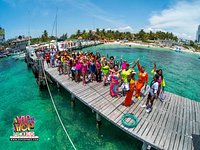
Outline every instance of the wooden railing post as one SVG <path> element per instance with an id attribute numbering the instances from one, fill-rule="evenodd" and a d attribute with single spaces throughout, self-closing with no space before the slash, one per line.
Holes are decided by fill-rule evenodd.
<path id="1" fill-rule="evenodd" d="M 71 105 L 74 109 L 75 105 L 75 98 L 74 94 L 71 94 Z"/>
<path id="2" fill-rule="evenodd" d="M 97 129 L 100 129 L 101 125 L 101 117 L 97 112 L 96 115 L 96 125 Z"/>

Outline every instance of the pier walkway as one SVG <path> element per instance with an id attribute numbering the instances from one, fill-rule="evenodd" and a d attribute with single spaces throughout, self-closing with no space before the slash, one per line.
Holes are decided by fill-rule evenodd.
<path id="1" fill-rule="evenodd" d="M 97 113 L 131 136 L 145 143 L 144 145 L 149 145 L 156 149 L 175 150 L 194 150 L 192 139 L 192 134 L 200 135 L 200 103 L 171 93 L 167 92 L 167 97 L 163 103 L 156 99 L 151 114 L 146 113 L 145 109 L 140 107 L 146 101 L 149 89 L 145 91 L 142 89 L 143 96 L 140 101 L 139 101 L 133 97 L 134 105 L 133 103 L 130 107 L 126 107 L 120 104 L 124 101 L 125 97 L 112 98 L 109 93 L 109 86 L 103 88 L 103 83 L 98 83 L 96 82 L 90 83 L 85 86 L 82 85 L 82 82 L 78 83 L 67 79 L 69 77 L 62 75 L 58 75 L 57 68 L 48 68 L 45 64 L 45 69 L 47 76 L 48 76 L 78 99 Z M 135 115 L 139 120 L 139 124 L 134 128 L 127 128 L 123 126 L 121 122 L 122 112 L 127 113 L 131 113 Z"/>

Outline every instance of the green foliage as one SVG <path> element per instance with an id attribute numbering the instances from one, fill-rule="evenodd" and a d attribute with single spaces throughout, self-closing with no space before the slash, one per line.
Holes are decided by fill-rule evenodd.
<path id="1" fill-rule="evenodd" d="M 63 34 L 60 38 L 62 40 L 66 40 L 68 37 L 67 33 Z"/>
<path id="2" fill-rule="evenodd" d="M 84 29 L 82 32 L 79 30 L 77 30 L 76 34 L 72 34 L 70 38 L 72 39 L 76 39 L 80 37 L 81 37 L 84 39 L 88 39 L 105 40 L 103 39 L 110 40 L 128 40 L 130 41 L 134 39 L 136 40 L 140 40 L 144 42 L 148 42 L 148 40 L 159 40 L 157 39 L 164 40 L 169 40 L 178 41 L 178 40 L 177 36 L 173 35 L 173 33 L 159 31 L 155 32 L 150 31 L 149 33 L 144 31 L 143 29 L 138 32 L 139 33 L 133 34 L 129 32 L 121 32 L 117 30 L 115 31 L 111 30 L 107 30 L 103 29 L 101 30 L 97 28 L 95 32 L 92 32 L 90 29 L 87 33 Z"/>
<path id="3" fill-rule="evenodd" d="M 47 42 L 49 38 L 48 35 L 48 33 L 45 29 L 41 37 L 42 42 Z"/>
<path id="4" fill-rule="evenodd" d="M 154 33 L 155 32 L 150 31 L 149 33 L 144 31 L 143 29 L 141 30 L 137 33 L 133 35 L 135 35 L 135 39 L 138 40 L 144 41 L 153 40 L 159 40 L 157 39 L 164 40 L 172 40 L 177 41 L 178 39 L 178 37 L 174 35 L 173 34 L 173 33 L 158 31 Z"/>
<path id="5" fill-rule="evenodd" d="M 5 35 L 5 30 L 4 29 L 0 27 L 0 35 Z"/>
<path id="6" fill-rule="evenodd" d="M 107 30 L 107 31 L 104 29 L 101 30 L 97 28 L 96 31 L 92 32 L 94 31 L 90 30 L 87 33 L 84 29 L 82 32 L 79 30 L 75 33 L 77 34 L 72 34 L 70 37 L 70 39 L 79 39 L 77 38 L 82 37 L 83 39 L 90 40 L 105 40 L 103 39 L 110 40 L 132 40 L 134 35 L 129 32 L 122 32 L 110 30 Z"/>
<path id="7" fill-rule="evenodd" d="M 6 41 L 2 43 L 2 46 L 7 47 L 9 46 L 9 42 L 7 41 Z"/>
<path id="8" fill-rule="evenodd" d="M 191 39 L 190 41 L 190 46 L 194 47 L 195 45 L 195 44 Z"/>
<path id="9" fill-rule="evenodd" d="M 195 50 L 200 52 L 200 44 L 199 46 L 197 42 L 192 42 L 194 41 L 190 40 L 190 44 L 187 46 L 190 46 L 194 48 Z"/>
<path id="10" fill-rule="evenodd" d="M 41 37 L 36 38 L 32 38 L 31 40 L 31 44 L 38 44 L 44 42 L 48 42 L 52 40 L 56 40 L 56 37 L 54 36 L 50 36 L 49 38 L 48 33 L 45 29 L 43 33 L 41 36 Z"/>

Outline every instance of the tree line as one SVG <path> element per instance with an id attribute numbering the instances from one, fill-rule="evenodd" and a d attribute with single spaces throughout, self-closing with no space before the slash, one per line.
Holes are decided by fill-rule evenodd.
<path id="1" fill-rule="evenodd" d="M 58 38 L 57 39 L 59 41 L 69 40 L 74 39 L 95 40 L 108 40 L 106 41 L 115 40 L 122 40 L 135 41 L 150 42 L 153 40 L 167 40 L 178 41 L 178 37 L 176 36 L 172 33 L 168 32 L 164 32 L 160 31 L 155 32 L 149 31 L 151 32 L 146 32 L 142 29 L 137 33 L 125 32 L 121 32 L 117 30 L 109 30 L 101 29 L 101 30 L 97 28 L 96 30 L 88 30 L 90 31 L 82 30 L 84 31 L 79 30 L 74 34 L 72 34 L 69 38 L 67 33 L 64 34 Z M 55 36 L 49 36 L 47 30 L 44 30 L 41 36 L 36 38 L 32 38 L 31 40 L 31 44 L 36 44 L 40 43 L 49 42 L 52 40 L 56 40 L 56 38 Z M 195 42 L 191 41 L 190 40 L 190 44 L 184 46 L 190 46 L 194 48 L 199 50 L 200 49 L 199 47 Z M 10 42 L 4 42 L 3 44 L 5 47 L 9 46 L 8 43 Z"/>
<path id="2" fill-rule="evenodd" d="M 96 31 L 94 31 L 90 30 L 86 32 L 86 30 L 81 31 L 79 30 L 74 34 L 72 34 L 70 38 L 75 39 L 77 39 L 81 37 L 83 39 L 92 40 L 96 39 L 97 40 L 128 40 L 130 41 L 135 40 L 139 40 L 145 42 L 146 42 L 149 40 L 169 40 L 178 41 L 178 37 L 176 36 L 172 33 L 159 31 L 155 32 L 149 31 L 151 32 L 145 32 L 143 29 L 138 32 L 139 33 L 134 33 L 134 34 L 130 32 L 121 32 L 117 30 L 107 30 L 103 29 L 101 30 L 97 28 Z"/>

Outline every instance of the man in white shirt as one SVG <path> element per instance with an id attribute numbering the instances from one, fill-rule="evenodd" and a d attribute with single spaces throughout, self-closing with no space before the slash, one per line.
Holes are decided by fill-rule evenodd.
<path id="1" fill-rule="evenodd" d="M 157 97 L 158 85 L 158 80 L 159 76 L 158 75 L 154 75 L 153 80 L 151 82 L 150 86 L 150 90 L 147 100 L 146 105 L 141 106 L 144 107 L 146 107 L 146 112 L 150 113 L 152 110 L 153 103 L 155 98 Z M 149 103 L 150 101 L 150 105 Z"/>

